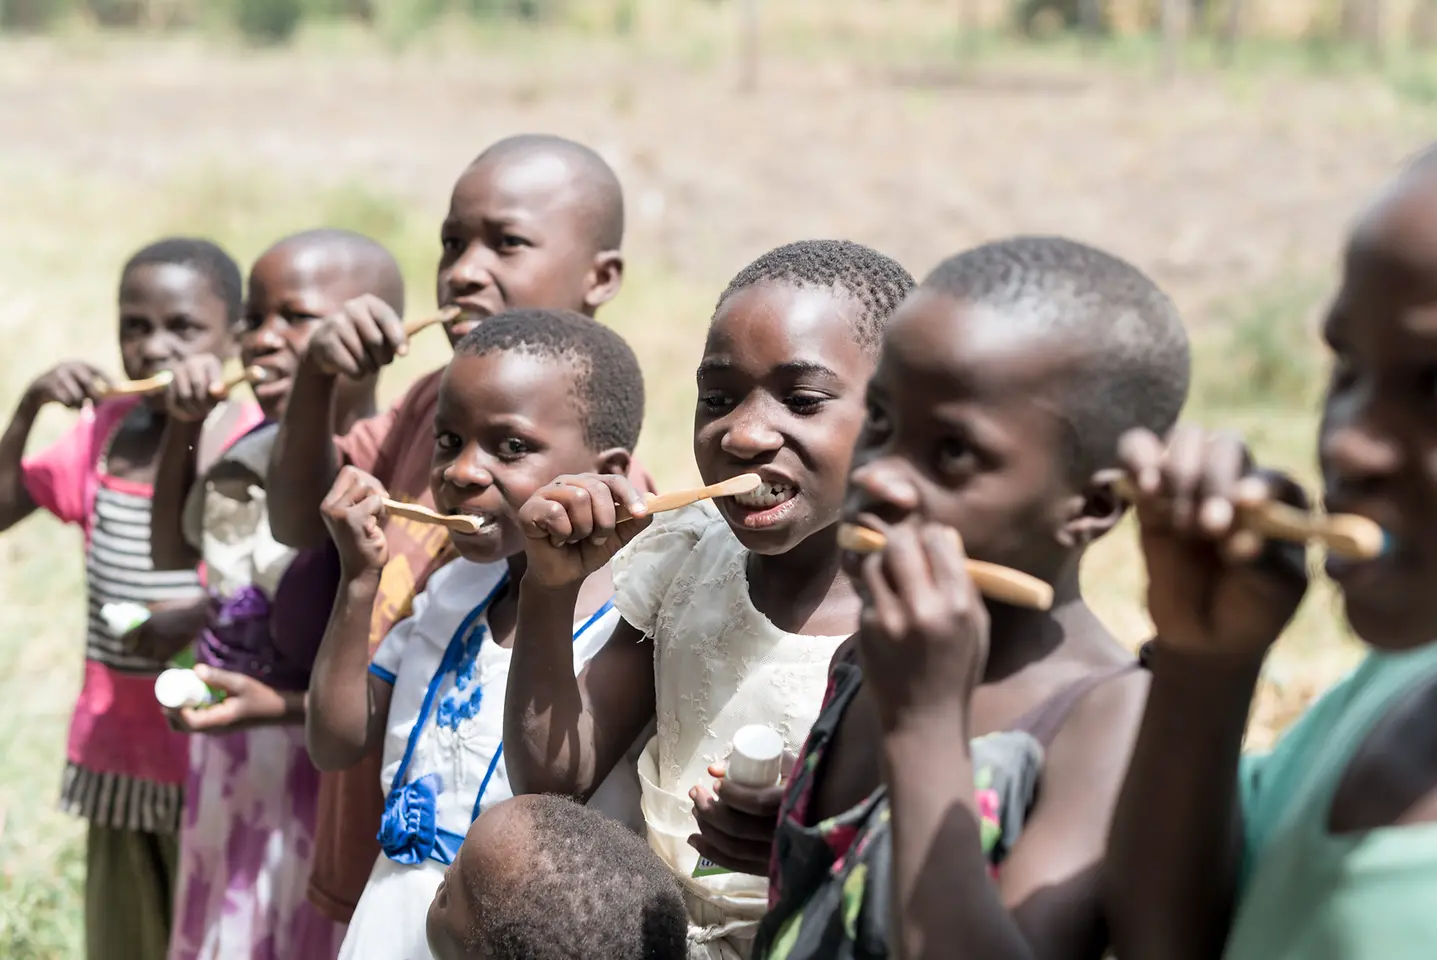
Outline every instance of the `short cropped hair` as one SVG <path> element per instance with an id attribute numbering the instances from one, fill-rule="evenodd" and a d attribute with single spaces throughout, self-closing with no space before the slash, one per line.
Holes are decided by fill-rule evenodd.
<path id="1" fill-rule="evenodd" d="M 454 347 L 457 355 L 480 356 L 497 351 L 519 351 L 572 364 L 575 371 L 575 400 L 582 406 L 586 441 L 594 453 L 618 447 L 633 452 L 641 430 L 645 398 L 642 372 L 633 351 L 618 333 L 581 314 L 566 310 L 515 309 L 481 322 Z"/>
<path id="2" fill-rule="evenodd" d="M 715 313 L 733 295 L 746 288 L 765 282 L 779 282 L 809 287 L 838 289 L 847 293 L 864 307 L 854 332 L 860 346 L 876 351 L 888 319 L 915 286 L 914 278 L 896 261 L 864 245 L 845 240 L 808 240 L 781 246 L 765 254 L 746 267 L 732 280 L 719 299 Z"/>
<path id="3" fill-rule="evenodd" d="M 185 237 L 170 237 L 151 243 L 131 256 L 122 270 L 122 282 L 138 267 L 153 265 L 177 265 L 193 269 L 207 280 L 216 296 L 225 304 L 228 320 L 231 325 L 238 324 L 241 315 L 243 299 L 243 282 L 240 269 L 234 259 L 222 248 L 209 240 Z"/>
<path id="4" fill-rule="evenodd" d="M 287 236 L 274 243 L 259 259 L 289 247 L 326 249 L 343 254 L 347 261 L 348 276 L 402 315 L 405 307 L 405 287 L 401 268 L 391 252 L 381 243 L 365 235 L 350 230 L 326 227 L 307 230 Z"/>
<path id="5" fill-rule="evenodd" d="M 466 951 L 494 960 L 682 960 L 686 955 L 687 915 L 678 879 L 643 839 L 618 822 L 562 796 L 534 796 L 526 807 L 530 859 L 510 872 L 517 881 L 494 892 L 488 884 L 482 888 L 475 926 L 464 944 Z"/>
<path id="6" fill-rule="evenodd" d="M 569 164 L 573 174 L 573 181 L 581 195 L 590 229 L 590 237 L 595 253 L 620 249 L 625 228 L 625 216 L 623 194 L 619 179 L 608 163 L 592 148 L 572 140 L 552 134 L 521 134 L 502 139 L 484 150 L 470 165 L 543 155 L 556 156 Z"/>
<path id="7" fill-rule="evenodd" d="M 1129 429 L 1143 426 L 1162 437 L 1174 426 L 1187 397 L 1190 380 L 1190 353 L 1187 335 L 1175 305 L 1151 279 L 1130 263 L 1093 247 L 1062 237 L 1020 236 L 983 245 L 945 260 L 924 280 L 922 287 L 961 301 L 997 310 L 1019 322 L 1030 322 L 1047 335 L 1067 338 L 1082 354 L 1064 382 L 1055 384 L 1074 430 L 1072 467 L 1081 481 L 1115 462 L 1118 439 Z"/>

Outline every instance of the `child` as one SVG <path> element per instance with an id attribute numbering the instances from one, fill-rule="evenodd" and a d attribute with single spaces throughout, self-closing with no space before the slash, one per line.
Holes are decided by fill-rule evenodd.
<path id="1" fill-rule="evenodd" d="M 27 390 L 0 445 L 0 529 L 6 529 L 39 507 L 84 530 L 89 614 L 84 681 L 71 723 L 61 801 L 63 809 L 87 819 L 86 944 L 91 959 L 154 960 L 164 956 L 169 934 L 178 827 L 186 765 L 184 737 L 170 730 L 154 696 L 154 679 L 168 658 L 189 644 L 204 623 L 205 601 L 195 569 L 158 570 L 152 565 L 149 529 L 153 483 L 166 421 L 161 400 L 102 400 L 106 377 L 86 364 L 69 362 L 40 377 Z M 230 355 L 240 312 L 241 280 L 236 264 L 222 249 L 207 241 L 172 237 L 143 248 L 125 264 L 119 289 L 120 349 L 126 378 L 141 379 L 172 369 L 194 354 Z M 79 424 L 40 456 L 21 462 L 27 437 L 40 408 L 51 401 L 82 409 Z M 253 405 L 230 403 L 216 409 L 206 423 L 200 456 L 206 463 L 226 442 L 249 428 L 259 416 Z M 151 618 L 122 638 L 112 637 L 100 613 L 105 604 L 123 602 L 149 605 Z"/>
<path id="2" fill-rule="evenodd" d="M 835 655 L 828 693 L 785 796 L 773 853 L 769 912 L 761 926 L 755 955 L 776 960 L 902 956 L 1099 958 L 1105 939 L 1095 875 L 1146 681 L 1082 598 L 1078 574 L 1086 546 L 1115 526 L 1124 509 L 1110 487 L 1116 437 L 1134 423 L 1165 431 L 1181 411 L 1190 375 L 1187 339 L 1172 303 L 1138 269 L 1099 251 L 1065 239 L 1024 237 L 986 245 L 943 262 L 898 311 L 885 336 L 850 480 L 845 519 L 886 533 L 885 551 L 845 561 L 865 600 L 860 630 Z M 980 602 L 962 566 L 964 553 L 1038 576 L 1054 587 L 1054 604 L 1047 612 Z M 743 807 L 747 791 L 726 782 L 722 791 L 732 806 Z M 960 532 L 962 548 L 944 530 Z"/>
<path id="3" fill-rule="evenodd" d="M 489 808 L 473 822 L 455 861 L 448 868 L 427 915 L 429 947 L 437 960 L 684 960 L 686 917 L 680 886 L 667 867 L 640 838 L 616 822 L 566 798 L 542 795 L 514 797 Z"/>
<path id="4" fill-rule="evenodd" d="M 1368 516 L 1390 536 L 1387 552 L 1371 561 L 1327 560 L 1327 570 L 1342 590 L 1348 621 L 1370 650 L 1355 672 L 1315 704 L 1269 755 L 1238 759 L 1249 706 L 1264 658 L 1299 605 L 1308 581 L 1301 548 L 1262 547 L 1234 523 L 1240 509 L 1270 498 L 1301 502 L 1290 480 L 1256 473 L 1238 439 L 1190 429 L 1177 432 L 1166 449 L 1153 434 L 1134 434 L 1124 440 L 1124 463 L 1138 490 L 1138 511 L 1149 575 L 1149 609 L 1156 628 L 1152 688 L 1115 820 L 1106 876 L 1115 943 L 1125 960 L 1203 958 L 1286 960 L 1305 958 L 1408 960 L 1431 957 L 1437 936 L 1437 748 L 1437 590 L 1437 469 L 1432 362 L 1437 344 L 1431 309 L 1437 280 L 1437 150 L 1428 148 L 1364 214 L 1349 237 L 1341 286 L 1326 318 L 1324 335 L 1335 356 L 1318 437 L 1326 510 Z"/>
<path id="5" fill-rule="evenodd" d="M 369 666 L 368 635 L 382 569 L 389 558 L 380 483 L 352 467 L 344 468 L 323 508 L 341 558 L 344 579 L 311 678 L 307 744 L 321 769 L 343 768 L 383 744 L 382 790 L 387 796 L 380 834 L 382 850 L 351 921 L 341 958 L 428 958 L 424 916 L 474 817 L 511 794 L 502 754 L 503 699 L 517 606 L 517 584 L 526 564 L 517 511 L 536 489 L 564 472 L 597 471 L 624 475 L 644 411 L 642 376 L 632 352 L 617 334 L 576 313 L 559 311 L 514 311 L 479 324 L 461 340 L 440 384 L 433 429 L 431 495 L 441 513 L 471 515 L 482 524 L 477 532 L 448 534 L 460 558 L 438 571 L 415 601 L 413 614 L 391 629 Z M 617 621 L 606 572 L 590 577 L 565 613 L 572 641 L 566 671 L 578 670 L 603 644 Z"/>
<path id="6" fill-rule="evenodd" d="M 767 842 L 761 823 L 745 857 L 689 846 L 696 827 L 692 805 L 709 766 L 724 759 L 734 733 L 748 723 L 769 723 L 794 750 L 807 734 L 822 695 L 827 662 L 857 623 L 858 599 L 839 567 L 836 527 L 853 443 L 861 423 L 862 388 L 872 371 L 880 329 L 914 282 L 898 264 L 868 248 L 847 242 L 813 241 L 781 246 L 737 275 L 718 303 L 699 370 L 694 450 L 706 484 L 755 471 L 764 481 L 755 492 L 673 512 L 646 529 L 642 520 L 615 526 L 616 502 L 641 517 L 645 501 L 623 478 L 569 477 L 544 488 L 523 512 L 529 554 L 506 718 L 506 746 L 518 790 L 588 797 L 648 722 L 657 717 L 657 731 L 638 763 L 650 843 L 684 882 L 696 955 L 726 957 L 744 954 L 765 904 L 764 872 Z M 585 574 L 598 569 L 628 540 L 615 565 L 616 604 L 623 618 L 609 644 L 575 683 L 564 683 L 566 613 Z M 694 876 L 700 852 L 754 874 Z"/>
<path id="7" fill-rule="evenodd" d="M 571 309 L 590 316 L 618 292 L 622 278 L 623 201 L 618 179 L 600 157 L 585 146 L 552 136 L 519 136 L 500 141 L 481 154 L 459 177 L 442 231 L 437 283 L 439 305 L 461 307 L 465 314 L 445 328 L 453 344 L 481 319 L 515 307 Z M 375 297 L 357 299 L 321 325 L 295 378 L 293 398 L 281 423 L 267 482 L 272 529 L 281 544 L 312 548 L 328 541 L 318 508 L 343 463 L 372 474 L 396 498 L 431 506 L 428 483 L 434 410 L 442 369 L 422 378 L 384 415 L 359 422 L 343 439 L 332 442 L 331 399 L 339 381 L 373 374 L 408 345 L 396 312 Z M 375 838 L 382 810 L 372 786 L 381 768 L 377 752 L 348 770 L 322 777 L 317 849 L 310 891 L 311 900 L 336 921 L 348 921 L 379 851 Z M 382 575 L 369 634 L 371 651 L 408 609 L 427 576 L 451 558 L 443 529 L 389 516 L 384 525 L 393 556 Z M 653 486 L 635 462 L 631 474 L 639 486 Z"/>
<path id="8" fill-rule="evenodd" d="M 397 263 L 383 247 L 368 238 L 340 230 L 313 230 L 278 241 L 255 262 L 250 278 L 240 359 L 267 374 L 254 388 L 266 421 L 236 442 L 196 484 L 193 446 L 196 430 L 215 402 L 209 388 L 223 378 L 218 358 L 202 354 L 179 366 L 169 393 L 170 419 L 157 488 L 154 534 L 156 561 L 179 569 L 204 560 L 214 606 L 198 646 L 199 674 L 228 697 L 215 707 L 177 711 L 176 722 L 185 730 L 212 735 L 192 737 L 175 920 L 169 960 L 271 955 L 321 960 L 337 956 L 344 929 L 306 903 L 319 776 L 305 750 L 303 724 L 309 662 L 276 645 L 272 634 L 308 623 L 316 649 L 334 597 L 329 584 L 312 576 L 313 565 L 291 566 L 296 551 L 277 545 L 269 531 L 263 486 L 268 457 L 297 366 L 317 323 L 348 300 L 370 291 L 402 311 L 403 282 Z M 374 376 L 345 382 L 336 393 L 336 418 L 340 431 L 374 410 Z"/>

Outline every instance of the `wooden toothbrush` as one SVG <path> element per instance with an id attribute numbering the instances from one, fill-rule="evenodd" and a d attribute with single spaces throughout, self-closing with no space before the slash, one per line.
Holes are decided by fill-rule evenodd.
<path id="1" fill-rule="evenodd" d="M 382 502 L 387 514 L 402 517 L 422 523 L 441 526 L 460 533 L 477 534 L 485 525 L 475 517 L 461 514 L 455 515 L 445 515 L 416 504 L 403 502 L 385 498 Z"/>
<path id="2" fill-rule="evenodd" d="M 173 382 L 173 373 L 169 371 L 162 371 L 156 375 L 139 380 L 125 381 L 101 386 L 102 399 L 109 399 L 131 396 L 141 396 L 154 394 L 164 390 Z M 266 379 L 267 373 L 262 367 L 252 365 L 240 372 L 229 376 L 211 386 L 211 395 L 217 399 L 223 399 L 235 388 L 246 382 L 258 383 Z"/>
<path id="3" fill-rule="evenodd" d="M 1050 609 L 1053 601 L 1053 590 L 1050 584 L 1029 574 L 988 562 L 969 559 L 965 563 L 968 574 L 983 595 L 1016 606 L 1042 610 Z M 883 550 L 886 545 L 886 537 L 880 532 L 853 524 L 842 524 L 837 532 L 840 548 L 859 553 L 873 553 Z M 950 529 L 953 537 L 957 538 L 957 532 Z"/>
<path id="4" fill-rule="evenodd" d="M 1368 518 L 1350 514 L 1323 515 L 1305 511 L 1282 502 L 1269 501 L 1253 506 L 1239 508 L 1239 523 L 1242 528 L 1258 534 L 1264 538 L 1294 543 L 1318 542 L 1332 554 L 1346 559 L 1365 560 L 1380 556 L 1387 548 L 1387 535 L 1380 525 Z M 1130 503 L 1137 499 L 1137 491 L 1130 479 L 1123 477 L 1114 483 L 1115 491 Z"/>

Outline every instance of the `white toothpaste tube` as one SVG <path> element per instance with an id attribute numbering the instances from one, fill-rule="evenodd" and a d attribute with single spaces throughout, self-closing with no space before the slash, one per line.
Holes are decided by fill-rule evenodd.
<path id="1" fill-rule="evenodd" d="M 215 694 L 193 670 L 184 668 L 172 668 L 164 671 L 155 680 L 155 695 L 158 702 L 168 709 L 205 706 L 216 702 L 217 698 Z"/>

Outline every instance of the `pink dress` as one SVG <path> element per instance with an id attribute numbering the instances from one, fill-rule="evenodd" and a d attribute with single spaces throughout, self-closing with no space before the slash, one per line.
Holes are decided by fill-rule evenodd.
<path id="1" fill-rule="evenodd" d="M 233 733 L 189 737 L 189 779 L 186 787 L 174 922 L 167 960 L 334 960 L 346 931 L 310 905 L 306 896 L 313 856 L 319 775 L 307 754 L 303 725 L 258 727 Z M 280 690 L 303 690 L 307 686 L 308 664 L 279 653 L 273 633 L 298 634 L 314 644 L 325 629 L 338 576 L 337 557 L 330 548 L 298 554 L 276 543 L 270 533 L 262 485 L 275 428 L 268 424 L 239 439 L 190 495 L 186 537 L 203 551 L 215 611 L 197 649 L 198 660 L 257 678 Z M 209 482 L 220 470 L 250 493 L 237 499 Z"/>

